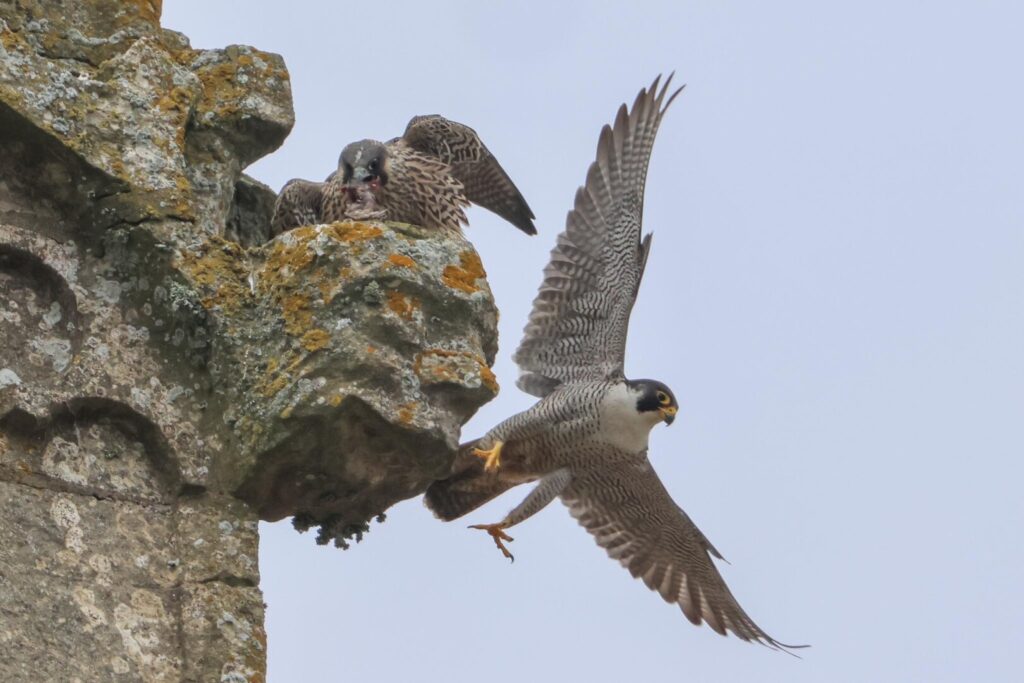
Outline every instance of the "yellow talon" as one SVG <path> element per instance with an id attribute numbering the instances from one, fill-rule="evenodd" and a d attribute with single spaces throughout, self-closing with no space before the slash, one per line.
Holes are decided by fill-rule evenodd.
<path id="1" fill-rule="evenodd" d="M 484 530 L 491 536 L 499 550 L 502 552 L 503 556 L 514 562 L 514 557 L 504 544 L 503 541 L 512 542 L 514 539 L 504 532 L 504 527 L 500 524 L 481 524 L 479 525 L 472 525 L 468 528 Z"/>
<path id="2" fill-rule="evenodd" d="M 500 454 L 505 442 L 499 441 L 489 450 L 484 450 L 477 448 L 472 449 L 473 455 L 485 460 L 484 469 L 487 472 L 495 472 L 501 467 L 501 461 Z"/>

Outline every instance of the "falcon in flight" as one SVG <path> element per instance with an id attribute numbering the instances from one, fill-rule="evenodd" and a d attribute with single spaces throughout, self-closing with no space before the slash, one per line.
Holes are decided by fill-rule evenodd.
<path id="1" fill-rule="evenodd" d="M 413 117 L 402 136 L 384 143 L 373 140 L 364 140 L 348 144 L 341 153 L 337 169 L 323 183 L 294 179 L 286 183 L 276 201 L 272 222 L 271 237 L 300 225 L 346 220 L 387 219 L 435 229 L 459 230 L 467 221 L 464 209 L 472 202 L 490 210 L 530 235 L 536 234 L 534 215 L 518 189 L 472 128 L 437 115 Z"/>
<path id="2" fill-rule="evenodd" d="M 500 423 L 481 438 L 462 446 L 452 476 L 429 486 L 424 503 L 443 521 L 457 519 L 517 484 L 540 480 L 533 491 L 500 522 L 471 527 L 487 531 L 506 557 L 513 559 L 503 542 L 512 540 L 505 531 L 533 515 L 557 497 L 610 555 L 668 602 L 677 604 L 693 624 L 707 623 L 713 630 L 786 651 L 793 647 L 770 638 L 739 606 L 710 557 L 723 557 L 667 492 L 647 457 L 649 431 L 659 422 L 673 423 L 679 406 L 671 390 L 660 381 L 625 379 L 623 365 L 628 322 L 650 249 L 651 234 L 641 237 L 642 206 L 648 162 L 661 117 L 682 88 L 669 93 L 670 77 L 659 90 L 658 77 L 649 89 L 641 90 L 631 109 L 621 106 L 613 125 L 602 129 L 595 159 L 553 250 L 522 341 L 514 357 L 521 371 L 517 386 L 541 399 L 533 407 Z"/>

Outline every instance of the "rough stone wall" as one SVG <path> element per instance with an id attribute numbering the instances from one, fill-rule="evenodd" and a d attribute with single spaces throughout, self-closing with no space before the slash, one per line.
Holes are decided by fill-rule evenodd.
<path id="1" fill-rule="evenodd" d="M 338 224 L 300 228 L 266 243 L 273 192 L 241 173 L 245 166 L 280 145 L 293 123 L 289 79 L 281 58 L 245 46 L 195 51 L 181 35 L 159 27 L 159 0 L 0 0 L 0 681 L 262 681 L 266 646 L 257 561 L 257 520 L 295 516 L 299 529 L 320 525 L 319 541 L 343 544 L 392 503 L 419 493 L 449 467 L 462 423 L 498 390 L 489 367 L 496 349 L 496 313 L 478 256 L 464 238 L 396 224 Z"/>

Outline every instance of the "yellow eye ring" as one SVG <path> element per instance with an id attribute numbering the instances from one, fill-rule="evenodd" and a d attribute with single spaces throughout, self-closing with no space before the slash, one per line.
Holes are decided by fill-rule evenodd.
<path id="1" fill-rule="evenodd" d="M 657 398 L 660 404 L 665 405 L 670 405 L 671 401 L 670 397 L 664 392 L 660 391 L 657 394 Z"/>

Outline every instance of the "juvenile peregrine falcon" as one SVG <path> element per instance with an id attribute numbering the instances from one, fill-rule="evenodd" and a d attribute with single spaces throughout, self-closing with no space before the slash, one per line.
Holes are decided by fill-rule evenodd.
<path id="1" fill-rule="evenodd" d="M 472 202 L 490 210 L 530 235 L 536 234 L 534 215 L 520 192 L 472 128 L 437 115 L 413 117 L 403 136 L 384 143 L 373 140 L 354 142 L 345 147 L 340 156 L 337 170 L 322 183 L 294 179 L 285 184 L 276 202 L 272 224 L 271 237 L 298 225 L 347 219 L 385 218 L 431 228 L 458 230 L 467 220 L 464 209 Z"/>
<path id="2" fill-rule="evenodd" d="M 514 356 L 521 370 L 518 387 L 541 398 L 533 407 L 500 423 L 479 440 L 462 446 L 453 476 L 429 486 L 424 503 L 446 522 L 464 515 L 513 486 L 538 479 L 538 486 L 500 522 L 471 527 L 487 531 L 506 557 L 512 558 L 503 542 L 512 540 L 505 531 L 533 515 L 558 496 L 609 555 L 669 602 L 678 604 L 691 623 L 706 622 L 713 630 L 783 650 L 793 647 L 776 641 L 755 624 L 733 597 L 710 557 L 723 557 L 672 499 L 647 459 L 648 434 L 656 423 L 674 421 L 678 404 L 671 390 L 659 381 L 625 379 L 623 368 L 627 325 L 650 249 L 651 235 L 641 238 L 641 218 L 646 172 L 655 135 L 665 110 L 683 88 L 668 94 L 670 77 L 659 91 L 658 77 L 649 89 L 641 90 L 631 109 L 621 106 L 613 125 L 602 129 L 596 156 L 553 250 L 522 341 Z"/>

